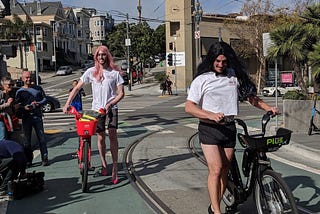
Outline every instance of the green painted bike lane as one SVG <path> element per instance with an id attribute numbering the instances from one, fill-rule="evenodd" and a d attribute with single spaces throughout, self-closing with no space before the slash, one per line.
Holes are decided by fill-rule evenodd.
<path id="1" fill-rule="evenodd" d="M 71 157 L 75 154 L 78 147 L 78 138 L 75 134 L 70 136 L 70 134 L 65 133 L 66 137 L 65 140 L 61 140 L 52 145 L 48 148 L 49 152 L 50 165 L 46 167 L 39 166 L 40 162 L 39 156 L 34 159 L 34 167 L 27 169 L 28 173 L 34 170 L 45 172 L 45 187 L 44 191 L 34 195 L 26 197 L 20 200 L 16 200 L 8 202 L 7 207 L 7 213 L 10 214 L 27 213 L 25 214 L 60 213 L 83 213 L 87 214 L 104 213 L 132 213 L 149 214 L 154 213 L 139 194 L 130 183 L 126 176 L 122 166 L 122 154 L 128 145 L 148 132 L 143 128 L 130 129 L 128 132 L 119 133 L 119 170 L 118 174 L 119 178 L 119 184 L 113 185 L 111 179 L 111 171 L 112 163 L 108 140 L 106 140 L 107 144 L 107 148 L 108 176 L 93 176 L 101 167 L 96 140 L 96 136 L 92 136 L 92 166 L 96 167 L 95 171 L 89 171 L 89 186 L 90 188 L 88 193 L 82 193 L 81 188 L 81 181 L 80 174 L 76 158 Z M 127 125 L 122 123 L 123 128 Z"/>

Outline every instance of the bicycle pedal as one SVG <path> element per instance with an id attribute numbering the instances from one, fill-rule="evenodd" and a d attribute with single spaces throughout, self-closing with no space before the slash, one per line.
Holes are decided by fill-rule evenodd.
<path id="1" fill-rule="evenodd" d="M 74 159 L 78 158 L 78 155 L 77 154 L 73 154 L 71 155 L 72 159 Z"/>

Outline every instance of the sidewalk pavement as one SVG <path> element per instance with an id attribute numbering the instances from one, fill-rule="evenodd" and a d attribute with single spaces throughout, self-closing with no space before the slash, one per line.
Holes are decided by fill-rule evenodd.
<path id="1" fill-rule="evenodd" d="M 207 209 L 209 202 L 206 179 L 207 175 L 207 167 L 194 157 L 188 149 L 187 143 L 190 139 L 198 130 L 193 127 L 181 125 L 156 132 L 142 139 L 136 146 L 133 152 L 132 157 L 133 168 L 146 188 L 146 192 L 152 193 L 153 200 L 160 200 L 165 207 L 160 208 L 159 212 L 166 213 L 187 213 L 198 214 L 207 213 Z M 292 133 L 290 144 L 282 147 L 277 152 L 269 153 L 272 159 L 279 158 L 286 161 L 291 161 L 292 165 L 301 169 L 311 168 L 314 173 L 318 176 L 320 175 L 320 145 L 319 138 L 320 134 L 315 133 L 310 136 L 305 133 L 296 134 Z M 160 94 L 158 84 L 156 85 L 150 83 L 145 85 L 138 85 L 133 87 L 132 91 L 127 93 L 127 95 L 134 94 Z M 252 201 L 248 200 L 249 201 L 239 207 L 240 213 L 255 213 L 255 209 Z M 182 96 L 187 94 L 179 93 Z M 288 175 L 288 180 L 292 177 Z M 296 190 L 295 194 L 299 194 Z"/>

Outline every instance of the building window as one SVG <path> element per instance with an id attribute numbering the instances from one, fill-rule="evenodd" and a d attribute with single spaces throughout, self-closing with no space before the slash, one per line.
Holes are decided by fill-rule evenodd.
<path id="1" fill-rule="evenodd" d="M 43 30 L 43 36 L 47 36 L 48 34 L 48 29 L 44 27 Z"/>
<path id="2" fill-rule="evenodd" d="M 170 22 L 170 36 L 177 36 L 178 34 L 179 29 L 180 31 L 180 22 Z"/>
<path id="3" fill-rule="evenodd" d="M 43 51 L 46 52 L 48 51 L 48 48 L 47 43 L 43 43 Z"/>
<path id="4" fill-rule="evenodd" d="M 37 48 L 37 51 L 41 51 L 42 50 L 42 46 L 41 42 L 37 42 L 36 44 Z"/>
<path id="5" fill-rule="evenodd" d="M 78 37 L 82 37 L 82 35 L 81 30 L 78 30 Z"/>
<path id="6" fill-rule="evenodd" d="M 40 31 L 41 29 L 38 25 L 36 28 L 36 35 L 40 35 Z"/>
<path id="7" fill-rule="evenodd" d="M 81 18 L 79 17 L 77 17 L 77 23 L 80 24 L 81 24 Z"/>

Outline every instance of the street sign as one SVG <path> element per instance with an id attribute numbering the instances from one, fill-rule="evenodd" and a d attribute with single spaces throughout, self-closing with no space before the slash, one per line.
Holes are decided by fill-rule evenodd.
<path id="1" fill-rule="evenodd" d="M 129 39 L 125 39 L 125 46 L 131 46 L 131 40 Z"/>
<path id="2" fill-rule="evenodd" d="M 195 39 L 200 39 L 200 31 L 195 31 L 194 34 Z"/>

